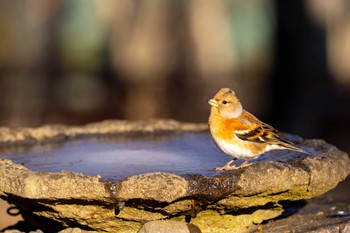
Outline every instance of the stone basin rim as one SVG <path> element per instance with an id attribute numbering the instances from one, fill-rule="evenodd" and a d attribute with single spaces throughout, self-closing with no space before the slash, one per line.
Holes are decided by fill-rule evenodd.
<path id="1" fill-rule="evenodd" d="M 8 151 L 18 148 L 29 149 L 33 146 L 52 145 L 60 147 L 61 143 L 72 142 L 76 142 L 88 140 L 93 139 L 102 140 L 106 137 L 111 140 L 130 136 L 131 140 L 135 136 L 142 139 L 148 140 L 147 137 L 157 135 L 175 135 L 178 133 L 199 133 L 208 132 L 208 128 L 207 124 L 188 123 L 183 123 L 172 120 L 160 119 L 154 120 L 131 122 L 133 121 L 113 120 L 107 120 L 102 122 L 92 123 L 82 126 L 66 126 L 48 125 L 36 128 L 0 128 L 0 142 L 0 146 L 3 141 L 2 148 L 8 144 Z M 299 137 L 294 135 L 284 134 L 288 139 L 297 143 L 303 142 L 304 145 L 311 144 L 315 145 L 316 141 L 303 140 Z M 215 172 L 214 167 L 207 166 L 208 171 L 213 170 L 206 174 L 212 177 L 219 177 L 226 176 L 229 172 L 223 173 Z M 188 170 L 182 173 L 179 171 L 174 173 L 182 176 L 195 175 L 202 175 L 202 173 L 194 171 Z M 123 177 L 127 178 L 133 174 L 130 174 L 110 180 L 102 174 L 102 181 L 120 181 Z M 76 169 L 75 172 L 80 172 L 87 175 L 98 175 L 98 172 L 86 173 L 81 169 Z M 330 146 L 323 141 L 317 141 L 321 146 L 325 145 Z M 227 157 L 227 161 L 231 158 L 221 153 L 219 149 L 214 149 L 225 157 Z M 69 170 L 69 168 L 61 167 L 55 171 Z M 138 174 L 146 174 L 152 171 L 147 171 Z M 45 171 L 45 169 L 39 169 L 38 171 Z M 162 171 L 167 173 L 166 169 Z M 173 171 L 167 171 L 170 173 Z"/>
<path id="2" fill-rule="evenodd" d="M 322 140 L 292 138 L 300 145 L 315 149 L 317 153 L 313 156 L 293 161 L 287 164 L 274 161 L 256 163 L 246 168 L 236 171 L 220 173 L 214 176 L 205 176 L 201 174 L 179 175 L 171 173 L 157 172 L 131 176 L 116 182 L 105 181 L 99 176 L 92 176 L 70 171 L 52 172 L 36 172 L 29 169 L 8 159 L 0 159 L 0 197 L 18 205 L 27 220 L 45 229 L 45 224 L 41 225 L 37 220 L 43 217 L 54 221 L 65 226 L 71 224 L 99 231 L 116 232 L 116 228 L 122 229 L 118 232 L 138 232 L 145 222 L 164 219 L 177 220 L 181 215 L 185 220 L 185 215 L 195 212 L 197 217 L 190 222 L 202 229 L 206 229 L 206 224 L 209 220 L 209 227 L 213 227 L 210 222 L 212 218 L 221 225 L 216 227 L 223 233 L 222 225 L 232 229 L 240 225 L 247 217 L 246 210 L 252 209 L 256 210 L 243 228 L 279 216 L 283 210 L 278 201 L 289 200 L 289 201 L 312 198 L 320 195 L 333 188 L 350 174 L 350 162 L 347 154 Z M 206 124 L 185 123 L 169 120 L 153 120 L 140 122 L 110 121 L 95 123 L 79 127 L 61 126 L 45 126 L 34 129 L 27 128 L 18 129 L 0 128 L 0 144 L 13 145 L 44 143 L 54 140 L 64 140 L 77 138 L 84 135 L 90 136 L 110 134 L 120 134 L 138 132 L 155 133 L 159 131 L 170 132 L 197 132 L 209 130 Z M 264 208 L 269 204 L 273 204 L 271 209 Z M 231 215 L 229 211 L 235 211 L 238 215 Z M 229 210 L 227 214 L 221 211 Z M 116 216 L 116 209 L 120 210 Z M 226 224 L 221 223 L 227 219 Z"/>
<path id="3" fill-rule="evenodd" d="M 328 160 L 327 164 L 332 164 L 338 161 L 345 161 L 349 159 L 345 152 L 341 152 L 335 147 L 326 143 L 321 140 L 304 140 L 305 144 L 315 143 L 322 150 L 318 156 L 305 158 L 292 164 L 288 164 L 275 161 L 265 161 L 257 163 L 243 169 L 219 173 L 214 176 L 205 176 L 201 174 L 177 174 L 165 172 L 158 172 L 148 173 L 126 177 L 118 181 L 111 181 L 105 180 L 99 176 L 92 176 L 70 171 L 50 172 L 35 172 L 21 165 L 13 163 L 10 159 L 0 159 L 0 169 L 20 171 L 13 177 L 7 173 L 4 174 L 3 178 L 16 179 L 18 183 L 26 183 L 25 179 L 29 177 L 35 177 L 35 179 L 43 179 L 47 189 L 51 188 L 51 181 L 59 179 L 63 177 L 70 183 L 75 185 L 83 180 L 92 185 L 98 186 L 100 190 L 94 198 L 98 200 L 108 201 L 115 200 L 115 201 L 133 199 L 147 199 L 162 202 L 171 202 L 191 196 L 196 196 L 212 200 L 218 200 L 226 197 L 230 195 L 241 195 L 242 185 L 249 186 L 249 183 L 238 184 L 237 180 L 241 179 L 247 173 L 254 172 L 258 172 L 262 170 L 272 173 L 279 170 L 292 172 L 303 173 L 306 177 L 307 183 L 299 184 L 295 181 L 293 185 L 305 185 L 308 189 L 311 185 L 311 175 L 308 171 L 308 164 L 315 160 L 319 160 L 324 162 Z M 156 195 L 156 191 L 149 196 L 137 193 L 138 189 L 147 189 L 147 182 L 155 178 L 159 185 L 162 183 L 170 184 L 171 189 L 178 184 L 182 187 L 183 192 L 170 197 L 163 198 L 162 195 Z M 254 195 L 268 190 L 261 187 L 250 191 L 247 195 Z M 24 194 L 2 187 L 0 192 L 12 193 L 19 196 Z M 56 198 L 71 198 L 72 196 L 83 197 L 79 191 L 77 194 L 71 193 L 70 196 L 56 196 Z M 349 165 L 343 169 L 342 180 L 350 173 Z M 31 199 L 36 197 L 27 193 L 24 195 Z M 283 190 L 276 190 L 275 192 L 288 191 L 288 187 Z M 127 189 L 136 190 L 131 193 Z M 169 186 L 163 186 L 164 189 L 169 188 Z M 335 153 L 338 156 L 332 158 Z M 339 162 L 346 165 L 346 162 Z M 41 196 L 42 199 L 47 197 Z"/>
<path id="4" fill-rule="evenodd" d="M 127 177 L 117 181 L 109 181 L 104 179 L 99 176 L 92 176 L 80 173 L 70 171 L 52 172 L 35 172 L 14 163 L 15 170 L 20 170 L 23 172 L 18 175 L 23 175 L 48 176 L 44 179 L 55 179 L 62 176 L 67 176 L 74 185 L 76 179 L 87 179 L 102 185 L 100 193 L 103 197 L 123 199 L 127 196 L 120 195 L 120 186 L 122 186 L 130 180 L 137 180 L 141 178 L 150 177 L 157 178 L 159 182 L 164 182 L 163 177 L 167 183 L 173 181 L 167 177 L 172 177 L 182 181 L 183 188 L 186 192 L 170 198 L 164 198 L 171 202 L 184 197 L 194 195 L 202 196 L 211 199 L 219 199 L 236 191 L 242 188 L 242 184 L 237 184 L 236 180 L 243 176 L 251 171 L 257 172 L 266 170 L 270 171 L 282 169 L 283 170 L 295 170 L 300 173 L 307 172 L 309 160 L 324 158 L 337 162 L 338 161 L 330 156 L 336 154 L 344 160 L 348 159 L 346 153 L 339 151 L 336 147 L 326 143 L 325 141 L 317 139 L 309 139 L 303 140 L 299 137 L 292 136 L 294 141 L 301 145 L 316 147 L 318 154 L 314 157 L 308 157 L 290 164 L 282 163 L 274 161 L 260 162 L 246 168 L 234 171 L 224 172 L 218 173 L 213 176 L 206 176 L 194 173 L 188 174 L 178 174 L 162 172 L 146 173 Z M 80 127 L 74 126 L 65 126 L 49 125 L 33 129 L 27 128 L 12 129 L 8 128 L 0 128 L 0 135 L 6 133 L 13 137 L 0 137 L 0 142 L 6 142 L 6 140 L 13 139 L 8 142 L 11 146 L 17 142 L 24 144 L 28 139 L 30 143 L 35 143 L 39 142 L 43 143 L 48 142 L 53 138 L 60 138 L 64 135 L 63 139 L 73 139 L 85 135 L 90 136 L 112 134 L 130 134 L 138 132 L 152 133 L 163 132 L 201 132 L 209 130 L 207 124 L 183 123 L 172 120 L 159 119 L 155 120 L 132 122 L 121 120 L 109 120 L 101 122 L 88 124 Z M 349 166 L 342 175 L 346 177 L 350 172 Z M 306 185 L 310 187 L 311 178 L 311 174 L 307 174 L 309 183 Z M 135 198 L 141 198 L 140 196 L 128 193 L 131 196 Z M 217 191 L 209 189 L 212 186 L 216 187 Z M 161 201 L 162 198 L 155 199 L 153 196 L 149 198 Z M 259 193 L 259 191 L 255 192 L 251 191 L 251 195 Z M 263 188 L 258 189 L 263 193 Z M 24 182 L 19 179 L 18 182 Z M 129 187 L 134 189 L 137 187 Z M 114 190 L 119 188 L 119 191 Z"/>
<path id="5" fill-rule="evenodd" d="M 202 123 L 191 123 L 181 122 L 170 119 L 149 119 L 151 120 L 138 121 L 116 120 L 106 120 L 99 122 L 90 123 L 85 125 L 77 126 L 69 126 L 54 124 L 34 128 L 22 127 L 13 128 L 5 127 L 0 127 L 0 146 L 33 145 L 33 144 L 49 142 L 60 142 L 81 137 L 92 137 L 116 135 L 125 135 L 139 133 L 149 134 L 173 132 L 177 131 L 184 132 L 200 132 L 208 130 L 208 124 Z"/>

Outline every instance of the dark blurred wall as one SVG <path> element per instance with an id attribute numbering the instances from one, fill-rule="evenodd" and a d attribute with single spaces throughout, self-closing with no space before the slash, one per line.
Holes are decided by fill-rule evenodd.
<path id="1" fill-rule="evenodd" d="M 321 1 L 275 1 L 276 22 L 274 55 L 275 61 L 269 80 L 269 102 L 272 104 L 267 118 L 274 125 L 285 131 L 301 135 L 308 138 L 322 138 L 348 151 L 350 148 L 347 144 L 350 127 L 347 122 L 350 117 L 350 110 L 349 105 L 350 95 L 348 82 L 350 75 L 343 73 L 338 75 L 330 63 L 333 62 L 330 56 L 335 43 L 339 43 L 344 40 L 340 37 L 338 42 L 330 38 L 338 23 L 345 23 L 338 20 L 350 20 L 349 15 L 344 16 L 344 10 L 349 9 L 350 5 L 344 1 L 344 5 L 339 5 L 339 1 L 333 4 L 329 2 Z M 345 49 L 350 45 L 350 41 L 343 44 Z M 342 28 L 349 32 L 349 29 Z M 347 38 L 350 40 L 350 33 Z"/>
<path id="2" fill-rule="evenodd" d="M 0 0 L 0 125 L 5 126 L 38 126 L 49 123 L 80 124 L 112 118 L 136 120 L 154 118 L 173 118 L 184 121 L 206 122 L 210 110 L 206 102 L 220 87 L 231 87 L 237 92 L 247 110 L 279 129 L 306 137 L 323 138 L 350 152 L 346 141 L 350 127 L 347 123 L 350 115 L 349 101 L 350 77 L 350 4 L 347 0 L 331 1 L 321 0 L 275 1 L 267 0 L 243 1 L 177 0 L 142 1 L 130 0 L 74 0 L 32 0 L 22 1 Z"/>

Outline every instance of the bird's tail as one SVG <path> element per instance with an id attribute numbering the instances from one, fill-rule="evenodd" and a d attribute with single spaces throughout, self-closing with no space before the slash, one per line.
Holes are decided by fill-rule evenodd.
<path id="1" fill-rule="evenodd" d="M 308 154 L 309 154 L 309 153 L 302 149 L 295 146 L 294 146 L 292 142 L 286 140 L 279 137 L 278 136 L 279 142 L 280 140 L 279 145 L 287 149 L 303 153 Z"/>

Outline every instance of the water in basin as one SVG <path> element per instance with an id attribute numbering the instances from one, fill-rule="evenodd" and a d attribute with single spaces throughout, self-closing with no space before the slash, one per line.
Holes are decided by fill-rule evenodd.
<path id="1" fill-rule="evenodd" d="M 22 164 L 26 167 L 34 171 L 51 172 L 66 170 L 83 173 L 89 175 L 98 175 L 109 180 L 116 180 L 133 175 L 160 171 L 180 174 L 197 173 L 205 175 L 216 175 L 214 168 L 222 165 L 229 161 L 230 157 L 225 155 L 217 149 L 209 133 L 190 133 L 170 133 L 158 135 L 149 135 L 149 134 L 119 137 L 92 139 L 87 138 L 78 140 L 77 139 L 62 143 L 38 145 L 29 147 L 14 147 L 11 149 L 5 148 L 0 149 L 0 157 L 10 159 L 15 163 Z"/>
<path id="2" fill-rule="evenodd" d="M 212 139 L 209 132 L 178 132 L 176 133 L 131 135 L 127 136 L 74 139 L 64 143 L 46 144 L 24 147 L 0 148 L 0 158 L 7 158 L 34 171 L 47 172 L 55 172 L 65 170 L 91 175 L 99 175 L 103 178 L 108 180 L 115 181 L 129 176 L 146 173 L 155 172 L 170 172 L 178 174 L 200 174 L 210 176 L 219 174 L 214 171 L 215 167 L 222 166 L 228 162 L 232 157 L 226 155 L 217 148 Z M 290 155 L 296 153 L 285 150 L 270 152 L 254 161 L 266 160 L 289 161 Z M 301 157 L 304 154 L 298 153 Z"/>

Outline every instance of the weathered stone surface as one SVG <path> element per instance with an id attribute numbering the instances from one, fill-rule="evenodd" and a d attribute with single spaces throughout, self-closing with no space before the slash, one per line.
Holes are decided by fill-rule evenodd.
<path id="1" fill-rule="evenodd" d="M 67 171 L 64 171 L 56 173 L 47 173 L 33 172 L 22 166 L 11 162 L 10 160 L 0 159 L 0 193 L 9 193 L 23 198 L 38 199 L 72 199 L 76 198 L 82 200 L 96 200 L 103 201 L 110 196 L 106 191 L 103 183 L 99 182 L 100 177 L 93 177 Z"/>
<path id="2" fill-rule="evenodd" d="M 180 221 L 179 225 L 189 227 L 185 220 L 198 227 L 203 232 L 248 232 L 255 228 L 257 224 L 280 215 L 284 208 L 279 202 L 285 200 L 295 200 L 308 199 L 324 193 L 333 188 L 350 173 L 350 162 L 347 154 L 321 140 L 298 140 L 299 145 L 311 148 L 313 152 L 311 156 L 291 157 L 282 162 L 272 161 L 263 161 L 242 169 L 218 174 L 214 176 L 206 176 L 199 174 L 190 174 L 182 175 L 160 172 L 132 176 L 117 182 L 105 182 L 98 176 L 90 176 L 68 171 L 56 172 L 35 172 L 6 159 L 0 159 L 0 196 L 18 206 L 26 220 L 43 230 L 58 231 L 68 227 L 77 227 L 83 231 L 138 232 L 144 226 L 142 231 L 147 232 L 148 227 L 160 224 L 171 225 L 169 220 Z M 76 136 L 132 133 L 136 132 L 155 133 L 160 132 L 197 131 L 207 129 L 203 124 L 183 124 L 173 121 L 155 120 L 144 122 L 108 121 L 80 127 L 47 126 L 36 129 L 0 129 L 0 143 L 5 146 L 38 142 L 42 143 L 52 140 L 74 139 Z"/>
<path id="3" fill-rule="evenodd" d="M 81 230 L 80 228 L 67 228 L 63 230 L 58 232 L 59 233 L 88 233 L 92 231 L 89 231 Z M 27 232 L 25 232 L 18 230 L 5 230 L 4 233 L 25 233 Z M 43 233 L 44 233 L 44 232 L 40 230 L 35 230 L 37 231 L 31 231 L 27 233 Z"/>
<path id="4" fill-rule="evenodd" d="M 186 222 L 172 221 L 161 221 L 157 220 L 159 221 L 152 221 L 145 223 L 138 233 L 165 233 L 163 232 L 170 233 L 201 233 L 201 232 L 198 227 L 194 226 L 195 225 L 184 223 Z"/>
<path id="5" fill-rule="evenodd" d="M 13 229 L 12 229 L 10 230 L 5 230 L 4 233 L 26 233 L 19 230 Z M 39 230 L 35 230 L 37 231 L 31 231 L 28 233 L 43 233 L 43 231 Z M 78 231 L 76 232 L 78 233 Z"/>
<path id="6" fill-rule="evenodd" d="M 276 217 L 280 215 L 284 210 L 280 207 L 269 209 L 260 209 L 248 214 L 235 215 L 231 213 L 225 214 L 221 214 L 216 211 L 210 210 L 206 210 L 199 213 L 191 222 L 195 225 L 199 227 L 199 229 L 203 229 L 203 232 L 209 232 L 232 233 L 251 232 L 256 228 L 254 224 L 258 224 L 265 220 L 271 219 Z"/>
<path id="7" fill-rule="evenodd" d="M 92 231 L 89 231 L 81 230 L 80 228 L 69 228 L 65 229 L 57 233 L 88 233 Z"/>
<path id="8" fill-rule="evenodd" d="M 92 123 L 82 126 L 47 125 L 36 128 L 12 128 L 0 127 L 0 144 L 12 145 L 15 144 L 32 144 L 38 142 L 43 142 L 53 140 L 63 140 L 69 138 L 74 138 L 80 136 L 95 135 L 93 136 L 100 135 L 142 132 L 144 133 L 168 131 L 202 131 L 207 129 L 207 124 L 182 123 L 172 120 L 153 120 L 133 122 L 120 120 L 106 120 L 106 121 L 96 123 Z"/>
<path id="9" fill-rule="evenodd" d="M 113 183 L 109 188 L 115 196 L 117 198 L 122 200 L 135 199 L 146 199 L 153 200 L 161 202 L 169 202 L 169 203 L 186 196 L 188 191 L 188 182 L 186 179 L 174 174 L 157 172 L 158 173 L 144 174 L 130 177 L 121 182 L 116 187 Z M 168 189 L 171 187 L 171 190 Z"/>
<path id="10" fill-rule="evenodd" d="M 350 232 L 350 221 L 346 221 L 348 222 L 339 223 L 326 226 L 319 227 L 315 229 L 309 231 L 308 233 L 331 233 L 336 232 L 345 233 Z"/>
<path id="11" fill-rule="evenodd" d="M 285 205 L 286 213 L 284 217 L 267 222 L 259 226 L 260 231 L 272 233 L 288 232 L 305 233 L 315 233 L 324 232 L 326 233 L 341 232 L 345 233 L 350 231 L 350 206 L 348 201 L 349 199 L 343 201 L 339 200 L 336 201 L 328 198 L 326 196 L 331 194 L 327 194 L 307 201 L 300 201 L 291 205 Z"/>

